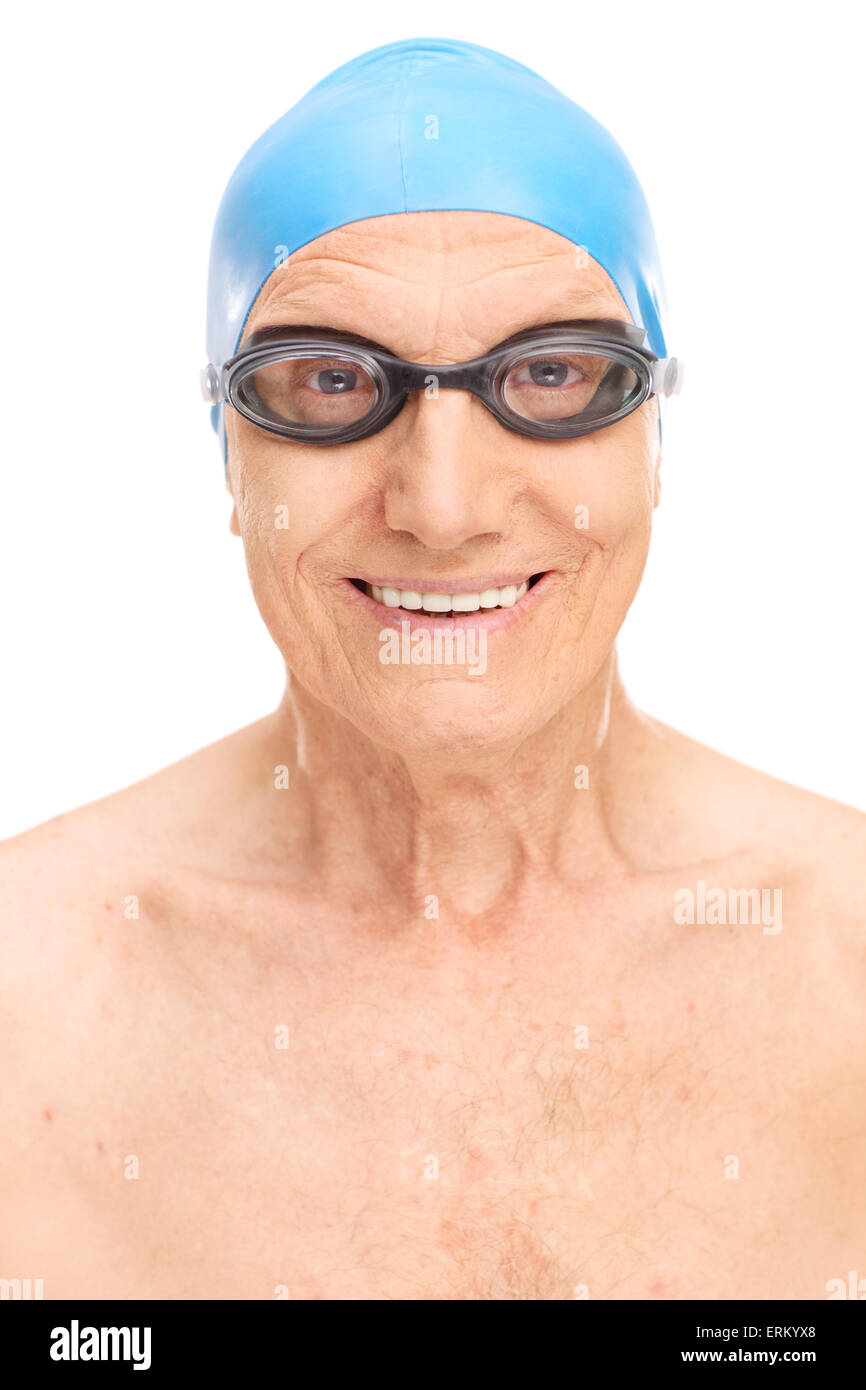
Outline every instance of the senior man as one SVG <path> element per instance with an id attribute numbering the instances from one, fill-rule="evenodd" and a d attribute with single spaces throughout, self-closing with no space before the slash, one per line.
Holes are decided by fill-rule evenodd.
<path id="1" fill-rule="evenodd" d="M 6 911 L 0 1275 L 42 1277 L 46 1298 L 541 1299 L 825 1298 L 865 1265 L 863 1090 L 862 816 L 731 762 L 635 710 L 617 677 L 615 639 L 642 577 L 660 482 L 659 396 L 677 392 L 682 373 L 663 341 L 661 281 L 649 216 L 623 153 L 592 119 L 522 65 L 475 45 L 432 39 L 386 45 L 335 71 L 254 145 L 229 184 L 214 233 L 205 378 L 256 602 L 288 668 L 286 696 L 275 713 L 138 785 L 17 837 L 2 852 Z"/>

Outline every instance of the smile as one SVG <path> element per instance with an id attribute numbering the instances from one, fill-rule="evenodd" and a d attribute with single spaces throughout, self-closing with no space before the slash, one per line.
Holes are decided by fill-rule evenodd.
<path id="1" fill-rule="evenodd" d="M 462 584 L 454 591 L 432 590 L 419 585 L 415 587 L 402 587 L 395 583 L 378 584 L 359 579 L 351 580 L 354 586 L 384 608 L 409 612 L 422 612 L 442 617 L 457 617 L 478 612 L 513 608 L 544 575 L 536 574 L 523 579 L 494 586 L 484 580 L 473 586 L 472 581 Z"/>

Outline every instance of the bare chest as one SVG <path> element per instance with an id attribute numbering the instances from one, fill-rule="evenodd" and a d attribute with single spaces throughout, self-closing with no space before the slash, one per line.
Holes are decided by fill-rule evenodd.
<path id="1" fill-rule="evenodd" d="M 459 1011 L 434 1006 L 376 1013 L 348 1008 L 322 1028 L 313 1021 L 263 1022 L 256 1048 L 234 1029 L 193 1049 L 159 1080 L 158 1106 L 127 1113 L 124 1142 L 93 1158 L 85 1198 L 94 1259 L 128 1284 L 127 1296 L 325 1299 L 822 1298 L 826 1280 L 846 1274 L 853 1256 L 848 1179 L 834 1182 L 800 1125 L 800 1101 L 762 1050 L 684 1046 L 684 1039 L 629 1031 L 617 1018 L 596 1032 L 565 1016 L 538 1018 L 523 1007 L 469 1026 Z"/>
<path id="2" fill-rule="evenodd" d="M 39 1094 L 56 1098 L 56 1118 L 19 1166 L 4 1219 L 9 1260 L 45 1279 L 51 1297 L 394 1299 L 815 1298 L 864 1262 L 866 1231 L 858 1196 L 862 1143 L 848 1079 L 826 1051 L 834 1023 L 811 992 L 767 975 L 753 996 L 739 956 L 713 970 L 658 954 L 658 963 L 602 988 L 571 962 L 511 965 L 492 980 L 483 967 L 413 981 L 306 958 L 275 975 L 241 957 L 218 960 L 208 941 L 191 938 L 189 962 L 179 969 L 142 938 L 139 957 L 122 960 L 128 978 L 142 983 L 116 1007 L 116 975 L 87 1001 L 87 1030 L 27 1051 L 47 1060 Z M 35 1124 L 28 1088 L 19 1132 Z"/>

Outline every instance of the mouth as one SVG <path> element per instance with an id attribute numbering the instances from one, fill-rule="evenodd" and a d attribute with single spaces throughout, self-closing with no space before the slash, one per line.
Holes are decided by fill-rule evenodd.
<path id="1" fill-rule="evenodd" d="M 514 610 L 546 575 L 545 571 L 521 578 L 509 578 L 507 582 L 494 585 L 487 580 L 462 582 L 445 592 L 445 586 L 434 588 L 418 583 L 413 587 L 391 582 L 376 583 L 358 578 L 352 578 L 349 583 L 393 617 L 425 615 L 435 619 L 458 620 L 477 614 L 487 614 L 499 610 Z"/>

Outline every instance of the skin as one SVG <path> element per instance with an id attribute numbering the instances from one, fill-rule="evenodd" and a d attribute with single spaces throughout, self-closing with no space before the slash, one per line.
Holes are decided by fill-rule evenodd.
<path id="1" fill-rule="evenodd" d="M 6 910 L 0 1207 L 0 1276 L 43 1277 L 46 1297 L 482 1299 L 827 1298 L 829 1281 L 866 1269 L 863 1094 L 862 815 L 724 759 L 634 709 L 618 678 L 614 643 L 643 572 L 660 485 L 656 401 L 598 434 L 553 445 L 506 432 L 470 394 L 415 395 L 383 433 L 330 451 L 284 442 L 227 411 L 228 482 L 256 601 L 291 675 L 276 712 L 140 784 L 6 842 L 0 857 Z M 298 321 L 352 330 L 428 364 L 469 359 L 533 322 L 629 314 L 607 274 L 557 234 L 511 217 L 460 212 L 374 218 L 325 235 L 290 257 L 266 283 L 245 330 Z M 544 572 L 545 588 L 511 624 L 490 633 L 484 677 L 457 666 L 387 666 L 378 661 L 380 618 L 346 590 L 347 577 L 410 579 L 447 593 L 463 580 Z M 685 925 L 674 918 L 675 894 L 697 885 L 782 891 L 781 931 L 757 923 Z"/>

